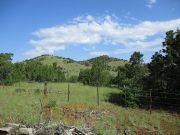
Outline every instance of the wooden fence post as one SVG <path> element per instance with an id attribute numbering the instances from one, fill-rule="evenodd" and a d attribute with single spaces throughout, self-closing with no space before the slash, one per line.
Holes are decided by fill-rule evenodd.
<path id="1" fill-rule="evenodd" d="M 44 96 L 47 97 L 48 93 L 47 86 L 47 82 L 45 80 L 44 87 Z"/>
<path id="2" fill-rule="evenodd" d="M 123 86 L 124 88 L 124 103 L 126 108 L 127 106 L 127 98 L 126 91 L 127 93 L 126 89 L 127 90 L 125 85 Z"/>
<path id="3" fill-rule="evenodd" d="M 126 89 L 125 91 L 125 107 L 127 107 L 127 98 L 126 95 L 127 97 L 126 93 Z"/>
<path id="4" fill-rule="evenodd" d="M 45 111 L 45 116 L 46 116 L 46 122 L 49 122 L 49 120 L 48 120 L 49 110 L 48 110 L 48 102 L 50 102 L 48 101 L 48 88 L 47 88 L 47 81 L 44 82 L 44 89 L 43 92 L 44 92 L 44 98 L 43 98 L 43 107 L 45 110 L 44 111 Z M 43 111 L 43 110 L 42 111 Z M 42 113 L 43 113 L 43 112 Z"/>
<path id="5" fill-rule="evenodd" d="M 68 83 L 68 101 L 69 103 L 70 94 L 70 90 L 69 81 Z"/>
<path id="6" fill-rule="evenodd" d="M 152 92 L 151 94 L 152 89 L 151 88 L 149 92 L 151 93 L 149 93 L 150 103 L 149 103 L 150 115 L 152 112 Z"/>
<path id="7" fill-rule="evenodd" d="M 99 89 L 97 85 L 97 103 L 99 106 Z"/>

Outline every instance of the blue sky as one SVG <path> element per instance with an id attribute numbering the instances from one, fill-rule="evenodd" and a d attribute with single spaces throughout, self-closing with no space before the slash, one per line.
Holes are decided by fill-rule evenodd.
<path id="1" fill-rule="evenodd" d="M 165 32 L 171 29 L 175 30 L 180 27 L 180 0 L 101 0 L 0 0 L 0 52 L 10 52 L 14 53 L 14 57 L 13 61 L 18 61 L 44 54 L 50 54 L 72 58 L 76 60 L 83 60 L 105 54 L 114 57 L 128 59 L 134 51 L 141 51 L 144 55 L 145 62 L 149 61 L 153 53 L 161 48 L 161 43 L 165 36 Z"/>

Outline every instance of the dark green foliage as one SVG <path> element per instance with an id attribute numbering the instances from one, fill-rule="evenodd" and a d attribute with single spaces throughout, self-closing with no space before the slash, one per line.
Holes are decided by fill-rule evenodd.
<path id="1" fill-rule="evenodd" d="M 150 74 L 148 78 L 147 77 L 147 82 L 146 86 L 148 90 L 152 89 L 152 93 L 154 104 L 154 106 L 159 106 L 167 108 L 175 109 L 179 109 L 180 111 L 180 104 L 179 106 L 180 98 L 180 30 L 176 30 L 178 31 L 169 31 L 166 33 L 166 37 L 164 42 L 163 43 L 163 49 L 158 52 L 157 52 L 152 56 L 152 60 L 148 65 L 150 72 Z"/>
<path id="2" fill-rule="evenodd" d="M 62 68 L 57 66 L 56 62 L 55 64 L 54 62 L 53 65 L 44 65 L 39 62 L 35 61 L 29 61 L 25 63 L 25 74 L 27 79 L 31 81 L 39 81 L 41 82 L 46 81 L 61 82 L 65 80 L 65 76 L 63 72 L 62 73 Z"/>
<path id="3" fill-rule="evenodd" d="M 121 90 L 122 88 L 122 93 L 119 94 L 119 96 L 121 99 L 122 100 L 117 100 L 121 102 L 119 103 L 125 106 L 135 106 L 140 105 L 140 101 L 139 94 L 140 96 L 143 92 L 144 79 L 145 79 L 148 74 L 148 69 L 146 65 L 142 64 L 143 60 L 143 54 L 142 54 L 139 52 L 134 52 L 131 56 L 130 60 L 130 64 L 125 64 L 125 66 L 124 67 L 120 67 L 117 69 L 118 73 L 116 77 L 113 81 Z"/>
<path id="4" fill-rule="evenodd" d="M 79 75 L 78 80 L 84 84 L 85 85 L 90 85 L 91 79 L 91 70 L 90 69 L 86 69 L 82 70 L 81 68 Z"/>
<path id="5" fill-rule="evenodd" d="M 56 104 L 57 106 L 56 100 L 52 99 L 49 99 L 47 107 L 50 108 L 56 107 Z"/>
<path id="6" fill-rule="evenodd" d="M 131 56 L 130 60 L 129 60 L 133 65 L 136 64 L 142 64 L 143 62 L 143 54 L 142 54 L 139 52 L 134 52 Z"/>
<path id="7" fill-rule="evenodd" d="M 23 63 L 16 63 L 12 65 L 14 66 L 13 67 L 15 72 L 13 73 L 13 77 L 15 81 L 21 81 L 26 79 L 25 70 L 26 67 L 25 66 Z"/>
<path id="8" fill-rule="evenodd" d="M 11 61 L 12 59 L 13 54 L 11 53 L 1 53 L 0 56 L 0 84 L 3 85 L 8 85 L 13 83 L 14 81 L 14 80 L 13 76 L 12 76 L 14 72 L 13 67 L 13 65 Z"/>
<path id="9" fill-rule="evenodd" d="M 63 72 L 61 67 L 57 66 L 56 62 L 55 64 L 54 62 L 53 65 L 44 65 L 37 61 L 29 61 L 22 63 L 16 63 L 14 64 L 11 62 L 13 54 L 9 53 L 1 53 L 0 56 L 0 84 L 2 85 L 9 85 L 15 82 L 24 81 L 24 80 L 35 81 L 41 81 L 39 82 L 45 81 L 60 82 L 65 81 L 65 77 L 64 72 Z"/>

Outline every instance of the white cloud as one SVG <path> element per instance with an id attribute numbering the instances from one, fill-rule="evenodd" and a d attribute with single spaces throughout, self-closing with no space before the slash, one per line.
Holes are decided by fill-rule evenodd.
<path id="1" fill-rule="evenodd" d="M 109 55 L 109 53 L 105 51 L 93 51 L 95 52 L 90 52 L 90 55 L 96 56 Z"/>
<path id="2" fill-rule="evenodd" d="M 147 5 L 145 5 L 149 8 L 153 8 L 151 7 L 158 1 L 156 0 L 145 0 L 147 1 Z"/>
<path id="3" fill-rule="evenodd" d="M 25 53 L 28 55 L 35 56 L 40 55 L 45 53 L 49 53 L 53 54 L 56 51 L 63 50 L 73 45 L 80 45 L 84 47 L 90 46 L 94 46 L 98 44 L 114 45 L 118 45 L 125 48 L 119 52 L 129 53 L 129 50 L 142 49 L 147 51 L 151 51 L 153 47 L 154 48 L 158 47 L 161 43 L 162 39 L 159 35 L 169 30 L 173 29 L 177 29 L 180 25 L 180 19 L 177 19 L 165 21 L 143 21 L 137 24 L 132 25 L 124 24 L 118 21 L 111 16 L 108 15 L 103 17 L 96 17 L 90 15 L 82 16 L 74 18 L 71 22 L 63 25 L 60 25 L 48 28 L 43 28 L 37 31 L 33 32 L 33 34 L 36 38 L 36 40 L 31 38 L 30 42 L 35 48 Z M 93 54 L 101 54 L 97 52 Z"/>

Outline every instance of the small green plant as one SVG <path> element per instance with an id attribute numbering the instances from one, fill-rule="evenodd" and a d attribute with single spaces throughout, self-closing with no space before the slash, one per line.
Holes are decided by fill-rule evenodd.
<path id="1" fill-rule="evenodd" d="M 56 100 L 50 99 L 48 102 L 48 103 L 47 107 L 50 108 L 56 107 Z"/>

